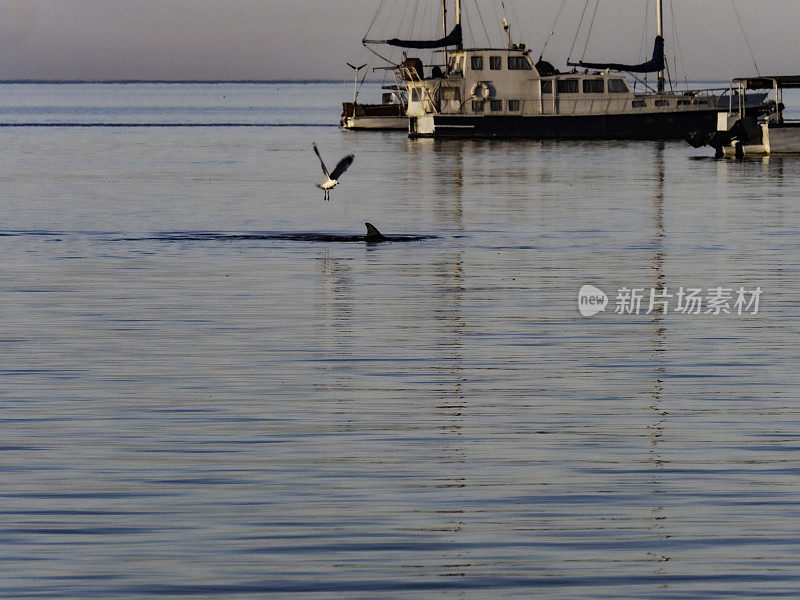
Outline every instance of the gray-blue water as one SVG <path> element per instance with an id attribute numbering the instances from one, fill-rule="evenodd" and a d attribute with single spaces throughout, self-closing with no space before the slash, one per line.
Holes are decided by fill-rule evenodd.
<path id="1" fill-rule="evenodd" d="M 800 583 L 800 372 L 798 368 L 800 236 L 800 161 L 793 159 L 733 162 L 681 143 L 585 143 L 409 140 L 401 133 L 351 133 L 335 127 L 349 87 L 334 84 L 160 85 L 0 85 L 0 199 L 0 598 L 628 598 L 796 598 Z M 719 288 L 762 290 L 758 310 L 689 314 L 646 310 L 650 294 Z M 328 202 L 323 202 L 314 140 L 330 164 L 351 151 L 357 157 Z M 610 296 L 606 311 L 586 318 L 578 312 L 578 290 L 592 283 Z M 645 290 L 640 314 L 616 314 L 615 303 L 622 287 Z M 422 238 L 376 245 L 356 241 L 367 220 L 388 234 Z"/>

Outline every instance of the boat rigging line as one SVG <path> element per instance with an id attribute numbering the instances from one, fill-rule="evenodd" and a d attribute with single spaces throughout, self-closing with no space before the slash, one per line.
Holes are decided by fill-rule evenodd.
<path id="1" fill-rule="evenodd" d="M 555 30 L 559 19 L 561 15 L 567 0 L 562 0 L 561 5 L 557 13 L 553 23 L 546 38 L 543 46 L 539 56 L 539 60 L 542 60 L 545 51 L 548 44 L 550 40 L 554 35 Z"/>
<path id="2" fill-rule="evenodd" d="M 688 81 L 686 69 L 681 46 L 679 40 L 674 10 L 674 4 L 673 0 L 669 0 L 670 15 L 672 23 L 673 37 L 673 45 L 674 49 L 673 56 L 673 61 L 677 81 L 680 72 L 683 74 L 684 85 L 688 88 Z M 680 62 L 681 71 L 678 70 L 678 59 Z"/>
<path id="3" fill-rule="evenodd" d="M 578 26 L 576 30 L 575 36 L 567 58 L 567 63 L 571 62 L 572 58 L 572 54 L 574 50 L 585 16 L 590 0 L 586 0 L 581 16 Z"/>
<path id="4" fill-rule="evenodd" d="M 650 16 L 649 12 L 650 6 L 650 2 L 644 2 L 644 16 L 643 20 L 639 54 L 639 60 L 644 61 L 645 54 L 649 49 L 648 23 L 650 22 Z"/>
<path id="5" fill-rule="evenodd" d="M 494 13 L 494 23 L 496 24 L 501 22 L 502 18 L 499 11 L 498 10 L 497 1 L 495 0 L 490 3 L 493 11 Z"/>
<path id="6" fill-rule="evenodd" d="M 595 6 L 589 26 L 589 30 L 588 30 L 584 47 L 583 53 L 580 60 L 583 61 L 585 57 L 588 46 L 589 41 L 591 37 L 591 34 L 596 17 L 599 5 L 599 0 L 596 0 Z"/>
<path id="7" fill-rule="evenodd" d="M 417 19 L 417 11 L 419 7 L 419 0 L 417 0 L 417 1 L 414 6 L 414 9 L 412 15 L 411 22 L 412 24 L 418 22 Z M 409 37 L 413 37 L 413 24 L 412 26 L 412 36 Z"/>
<path id="8" fill-rule="evenodd" d="M 475 6 L 475 10 L 478 16 L 482 26 L 487 42 L 487 46 L 491 46 L 491 39 L 488 32 L 486 25 L 481 12 L 477 3 L 477 0 L 472 0 Z"/>
<path id="9" fill-rule="evenodd" d="M 522 21 L 520 20 L 516 11 L 515 4 L 512 0 L 508 0 L 510 5 L 513 16 L 513 22 L 519 34 L 519 38 L 524 39 L 529 39 L 526 34 L 525 30 L 522 25 Z M 501 0 L 501 6 L 503 10 L 504 16 L 506 16 L 505 12 L 506 10 L 504 1 Z"/>
<path id="10" fill-rule="evenodd" d="M 740 16 L 734 0 L 730 1 L 737 19 L 738 23 L 747 46 L 757 74 L 759 76 L 761 75 L 751 46 L 747 36 L 744 29 Z"/>
<path id="11" fill-rule="evenodd" d="M 382 9 L 385 2 L 385 0 L 381 0 L 381 1 L 367 29 L 364 38 L 368 37 L 370 32 L 375 24 L 376 20 Z"/>
<path id="12" fill-rule="evenodd" d="M 643 22 L 641 30 L 641 36 L 639 54 L 639 60 L 644 61 L 649 46 L 648 24 L 650 21 L 650 2 L 648 1 L 643 2 L 644 8 L 644 13 Z M 647 75 L 646 73 L 642 79 L 637 76 L 633 76 L 635 92 L 639 83 L 643 84 L 646 90 L 653 91 L 649 86 L 647 80 Z"/>

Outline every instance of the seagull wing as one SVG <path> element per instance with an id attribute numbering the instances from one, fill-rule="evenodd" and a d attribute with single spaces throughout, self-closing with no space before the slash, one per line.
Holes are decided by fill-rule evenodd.
<path id="1" fill-rule="evenodd" d="M 331 179 L 331 178 L 326 167 L 319 151 L 316 144 L 314 142 L 313 147 L 313 148 L 320 162 L 322 169 L 323 172 L 326 177 L 326 178 Z M 337 168 L 338 170 L 338 165 Z"/>
<path id="2" fill-rule="evenodd" d="M 354 160 L 354 155 L 350 154 L 341 159 L 336 166 L 334 170 L 330 175 L 331 179 L 336 180 L 350 167 Z"/>

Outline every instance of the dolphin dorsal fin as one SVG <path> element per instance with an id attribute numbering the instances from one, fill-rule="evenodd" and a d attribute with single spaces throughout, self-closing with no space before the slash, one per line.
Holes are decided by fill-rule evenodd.
<path id="1" fill-rule="evenodd" d="M 373 225 L 369 223 L 364 223 L 367 229 L 367 233 L 364 240 L 368 242 L 373 241 L 381 241 L 386 239 L 377 228 Z"/>

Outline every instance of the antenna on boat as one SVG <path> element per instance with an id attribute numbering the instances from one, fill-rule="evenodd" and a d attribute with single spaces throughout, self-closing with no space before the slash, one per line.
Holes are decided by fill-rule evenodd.
<path id="1" fill-rule="evenodd" d="M 508 44 L 508 48 L 511 49 L 513 48 L 512 35 L 511 37 L 510 25 L 506 17 L 505 11 L 505 7 L 504 2 L 501 2 L 501 6 L 503 11 L 503 17 L 501 21 L 501 24 L 507 36 Z"/>
<path id="2" fill-rule="evenodd" d="M 367 63 L 360 66 L 355 66 L 349 63 L 345 63 L 354 70 L 354 90 L 353 103 L 355 107 L 357 101 L 358 89 L 358 74 L 360 70 L 367 66 Z"/>
<path id="3" fill-rule="evenodd" d="M 508 48 L 513 48 L 513 44 L 510 29 L 509 21 L 504 17 L 501 22 L 503 28 L 506 33 L 508 41 Z"/>
<path id="4" fill-rule="evenodd" d="M 657 35 L 663 39 L 663 0 L 657 0 L 656 4 L 657 8 Z M 658 93 L 664 93 L 665 89 L 665 82 L 664 69 L 657 71 L 657 87 Z"/>

